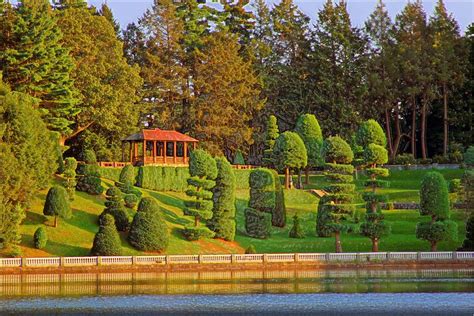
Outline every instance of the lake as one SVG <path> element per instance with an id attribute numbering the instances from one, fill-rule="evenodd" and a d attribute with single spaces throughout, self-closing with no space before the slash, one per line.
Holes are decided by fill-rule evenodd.
<path id="1" fill-rule="evenodd" d="M 46 315 L 66 313 L 70 315 L 97 314 L 131 314 L 170 315 L 194 313 L 213 315 L 252 315 L 314 314 L 327 315 L 374 315 L 379 314 L 400 315 L 474 315 L 474 269 L 431 269 L 427 270 L 322 270 L 293 271 L 174 272 L 54 274 L 0 275 L 0 314 L 37 314 Z"/>

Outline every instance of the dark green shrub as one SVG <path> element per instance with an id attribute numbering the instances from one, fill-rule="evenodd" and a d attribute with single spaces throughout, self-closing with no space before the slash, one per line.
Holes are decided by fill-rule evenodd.
<path id="1" fill-rule="evenodd" d="M 84 150 L 82 153 L 81 158 L 85 164 L 95 164 L 97 163 L 97 159 L 95 154 L 94 151 L 90 150 Z"/>
<path id="2" fill-rule="evenodd" d="M 160 211 L 159 210 L 161 209 L 159 205 L 155 199 L 150 197 L 145 197 L 141 199 L 139 204 L 138 207 L 137 212 Z"/>
<path id="3" fill-rule="evenodd" d="M 234 155 L 233 165 L 244 165 L 246 164 L 242 153 L 240 150 L 237 150 L 235 156 Z"/>
<path id="4" fill-rule="evenodd" d="M 289 190 L 290 170 L 295 170 L 299 171 L 307 166 L 308 158 L 305 144 L 299 135 L 294 132 L 286 131 L 277 137 L 273 150 L 273 162 L 276 168 L 281 171 L 285 170 L 285 188 Z M 299 177 L 299 186 L 301 189 L 301 177 Z"/>
<path id="5" fill-rule="evenodd" d="M 465 164 L 470 166 L 474 165 L 474 146 L 469 146 L 465 153 L 464 154 L 464 162 Z"/>
<path id="6" fill-rule="evenodd" d="M 255 245 L 250 245 L 246 248 L 245 253 L 246 254 L 256 254 L 256 250 L 254 246 Z"/>
<path id="7" fill-rule="evenodd" d="M 75 158 L 69 157 L 65 159 L 64 168 L 63 167 L 64 173 L 63 171 L 64 179 L 64 186 L 68 192 L 69 198 L 72 202 L 74 199 L 75 193 L 75 189 L 77 184 L 76 177 L 77 162 Z"/>
<path id="8" fill-rule="evenodd" d="M 191 241 L 195 241 L 204 238 L 211 238 L 215 237 L 215 232 L 211 231 L 206 227 L 185 226 L 183 230 L 183 235 L 187 240 Z"/>
<path id="9" fill-rule="evenodd" d="M 433 163 L 442 164 L 447 164 L 451 161 L 450 160 L 448 156 L 440 155 L 435 155 L 432 160 Z"/>
<path id="10" fill-rule="evenodd" d="M 462 189 L 461 179 L 452 179 L 449 183 L 449 193 L 459 193 L 463 190 Z"/>
<path id="11" fill-rule="evenodd" d="M 135 185 L 136 180 L 135 179 L 135 169 L 132 165 L 128 165 L 124 167 L 123 167 L 120 174 L 119 178 L 119 182 L 123 184 L 132 186 Z"/>
<path id="12" fill-rule="evenodd" d="M 127 231 L 129 227 L 130 223 L 126 210 L 123 203 L 122 193 L 119 188 L 115 187 L 110 187 L 106 192 L 106 200 L 105 204 L 106 208 L 100 216 L 99 219 L 99 223 L 103 223 L 102 222 L 107 214 L 112 215 L 114 219 L 115 224 L 118 231 Z"/>
<path id="13" fill-rule="evenodd" d="M 162 217 L 160 210 L 156 210 L 153 206 L 144 211 L 140 211 L 136 213 L 132 222 L 128 239 L 131 245 L 138 250 L 147 251 L 161 251 L 167 248 L 169 240 L 169 235 L 168 228 L 165 221 Z"/>
<path id="14" fill-rule="evenodd" d="M 323 148 L 322 153 L 323 153 L 324 161 L 329 163 L 348 164 L 352 162 L 354 155 L 351 148 L 348 143 L 338 136 L 334 136 L 326 139 L 323 144 Z"/>
<path id="15" fill-rule="evenodd" d="M 97 163 L 96 157 L 94 152 L 90 150 L 85 150 L 82 155 L 85 164 L 78 165 L 77 172 L 77 182 L 76 189 L 83 192 L 86 192 L 93 195 L 98 195 L 102 193 L 104 189 L 101 184 L 100 176 L 99 167 Z"/>
<path id="16" fill-rule="evenodd" d="M 271 170 L 263 168 L 259 168 L 252 171 L 249 178 L 250 184 L 250 194 L 249 207 L 265 212 L 272 213 L 275 207 L 275 183 L 273 174 Z"/>
<path id="17" fill-rule="evenodd" d="M 359 128 L 356 133 L 356 143 L 360 146 L 364 148 L 368 147 L 369 144 L 374 144 L 385 148 L 387 144 L 386 136 L 382 128 L 378 122 L 372 119 L 369 119 L 361 124 Z"/>
<path id="18" fill-rule="evenodd" d="M 96 233 L 91 251 L 91 256 L 120 256 L 122 253 L 121 242 L 120 237 L 115 227 L 115 222 L 113 216 L 106 214 L 101 222 L 98 233 Z"/>
<path id="19" fill-rule="evenodd" d="M 293 226 L 290 231 L 289 233 L 289 237 L 292 238 L 298 238 L 300 239 L 305 238 L 305 234 L 303 229 L 300 224 L 298 216 L 295 214 L 293 218 Z"/>
<path id="20" fill-rule="evenodd" d="M 34 244 L 36 249 L 43 249 L 46 245 L 48 240 L 46 230 L 42 227 L 40 227 L 35 231 L 34 236 Z"/>
<path id="21" fill-rule="evenodd" d="M 295 132 L 299 134 L 305 145 L 307 151 L 308 161 L 308 166 L 314 167 L 319 166 L 323 163 L 323 158 L 321 152 L 323 141 L 323 137 L 321 129 L 318 121 L 315 115 L 311 114 L 304 114 L 299 116 L 296 123 Z"/>
<path id="22" fill-rule="evenodd" d="M 402 154 L 398 155 L 393 159 L 392 164 L 399 165 L 412 165 L 416 164 L 416 160 L 413 156 L 412 154 L 404 153 L 406 154 Z"/>
<path id="23" fill-rule="evenodd" d="M 448 154 L 449 160 L 450 163 L 457 164 L 463 162 L 464 157 L 461 151 L 456 151 Z"/>
<path id="24" fill-rule="evenodd" d="M 232 167 L 225 157 L 221 157 L 215 158 L 217 166 L 218 172 L 216 180 L 216 184 L 212 191 L 213 193 L 213 216 L 208 222 L 208 227 L 215 232 L 215 237 L 224 239 L 229 241 L 233 241 L 235 236 L 236 223 L 235 222 L 235 176 Z"/>
<path id="25" fill-rule="evenodd" d="M 124 200 L 125 206 L 129 208 L 134 209 L 138 203 L 139 199 L 138 198 L 135 194 L 128 194 L 124 195 Z"/>
<path id="26" fill-rule="evenodd" d="M 43 214 L 47 216 L 54 216 L 55 218 L 54 223 L 54 227 L 57 227 L 57 218 L 58 216 L 65 219 L 69 219 L 72 215 L 71 208 L 69 202 L 69 198 L 66 189 L 60 186 L 53 186 L 48 192 L 45 202 L 43 210 Z"/>
<path id="27" fill-rule="evenodd" d="M 278 173 L 274 170 L 272 170 L 274 180 L 275 188 L 275 205 L 272 211 L 272 225 L 278 227 L 284 227 L 286 224 L 286 209 L 284 193 L 283 187 L 281 184 L 280 179 Z"/>
<path id="28" fill-rule="evenodd" d="M 137 172 L 136 179 L 136 186 L 141 187 L 143 187 L 143 179 L 144 171 L 143 167 L 139 167 Z"/>
<path id="29" fill-rule="evenodd" d="M 190 176 L 188 168 L 182 167 L 172 167 L 150 166 L 146 166 L 144 167 L 140 167 L 137 178 L 137 186 L 144 188 L 153 190 L 158 191 L 166 191 L 185 192 L 188 186 L 187 180 Z"/>
<path id="30" fill-rule="evenodd" d="M 270 237 L 272 221 L 271 223 L 271 214 L 254 209 L 250 208 L 245 208 L 245 225 L 246 231 L 248 235 L 254 238 L 266 239 L 266 238 Z"/>
<path id="31" fill-rule="evenodd" d="M 466 225 L 466 237 L 460 250 L 463 251 L 474 251 L 474 214 L 470 214 L 472 215 L 468 218 Z"/>
<path id="32" fill-rule="evenodd" d="M 274 165 L 273 151 L 275 142 L 279 135 L 279 131 L 277 122 L 277 118 L 271 114 L 268 119 L 266 128 L 265 139 L 265 147 L 262 161 L 262 165 L 268 167 L 273 167 Z"/>

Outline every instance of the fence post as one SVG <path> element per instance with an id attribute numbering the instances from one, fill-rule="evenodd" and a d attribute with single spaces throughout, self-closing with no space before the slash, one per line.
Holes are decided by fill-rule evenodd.
<path id="1" fill-rule="evenodd" d="M 102 257 L 98 256 L 97 259 L 97 266 L 101 266 L 102 264 Z"/>
<path id="2" fill-rule="evenodd" d="M 198 258 L 198 263 L 201 264 L 203 263 L 203 260 L 202 255 L 199 255 Z"/>
<path id="3" fill-rule="evenodd" d="M 263 263 L 267 263 L 268 261 L 267 254 L 263 254 Z"/>
<path id="4" fill-rule="evenodd" d="M 452 259 L 455 260 L 459 259 L 458 258 L 457 251 L 453 251 L 452 255 Z"/>
<path id="5" fill-rule="evenodd" d="M 362 255 L 359 253 L 357 253 L 356 256 L 356 260 L 357 262 L 361 262 L 362 260 Z"/>
<path id="6" fill-rule="evenodd" d="M 390 252 L 386 252 L 386 260 L 389 261 L 390 261 L 391 257 L 391 253 Z"/>
<path id="7" fill-rule="evenodd" d="M 168 255 L 165 255 L 165 265 L 169 264 L 169 259 Z"/>
<path id="8" fill-rule="evenodd" d="M 330 260 L 330 255 L 331 254 L 327 253 L 325 255 L 325 261 L 329 262 Z"/>
<path id="9" fill-rule="evenodd" d="M 60 267 L 64 267 L 64 263 L 65 259 L 64 257 L 60 257 L 60 265 L 59 263 Z"/>
<path id="10" fill-rule="evenodd" d="M 236 261 L 236 255 L 235 254 L 231 254 L 231 263 L 235 263 Z"/>
<path id="11" fill-rule="evenodd" d="M 21 261 L 21 267 L 26 267 L 27 266 L 26 262 L 26 258 L 23 258 L 22 256 Z"/>
<path id="12" fill-rule="evenodd" d="M 299 253 L 295 253 L 294 256 L 294 262 L 299 262 Z"/>
<path id="13" fill-rule="evenodd" d="M 132 265 L 136 265 L 136 257 L 134 256 L 132 256 Z"/>
<path id="14" fill-rule="evenodd" d="M 420 261 L 421 259 L 421 252 L 417 252 L 417 261 Z"/>

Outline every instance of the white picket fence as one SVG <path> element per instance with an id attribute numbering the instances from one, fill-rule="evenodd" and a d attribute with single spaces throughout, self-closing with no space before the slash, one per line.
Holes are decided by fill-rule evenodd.
<path id="1" fill-rule="evenodd" d="M 169 255 L 147 256 L 73 257 L 54 257 L 32 258 L 4 258 L 0 259 L 0 268 L 27 267 L 76 267 L 99 266 L 120 266 L 143 265 L 200 264 L 220 264 L 247 263 L 284 263 L 307 262 L 323 263 L 354 262 L 413 261 L 459 261 L 474 260 L 474 252 L 382 252 L 372 253 L 368 252 L 366 253 L 288 253 L 266 254 L 225 254 L 203 255 Z"/>

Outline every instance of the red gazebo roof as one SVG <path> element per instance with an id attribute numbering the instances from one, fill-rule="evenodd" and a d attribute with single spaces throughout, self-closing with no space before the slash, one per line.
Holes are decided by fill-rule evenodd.
<path id="1" fill-rule="evenodd" d="M 188 142 L 198 142 L 198 140 L 189 136 L 173 130 L 163 130 L 156 128 L 154 129 L 143 129 L 141 132 L 133 134 L 122 140 L 125 141 L 141 141 L 146 140 L 155 141 Z"/>

